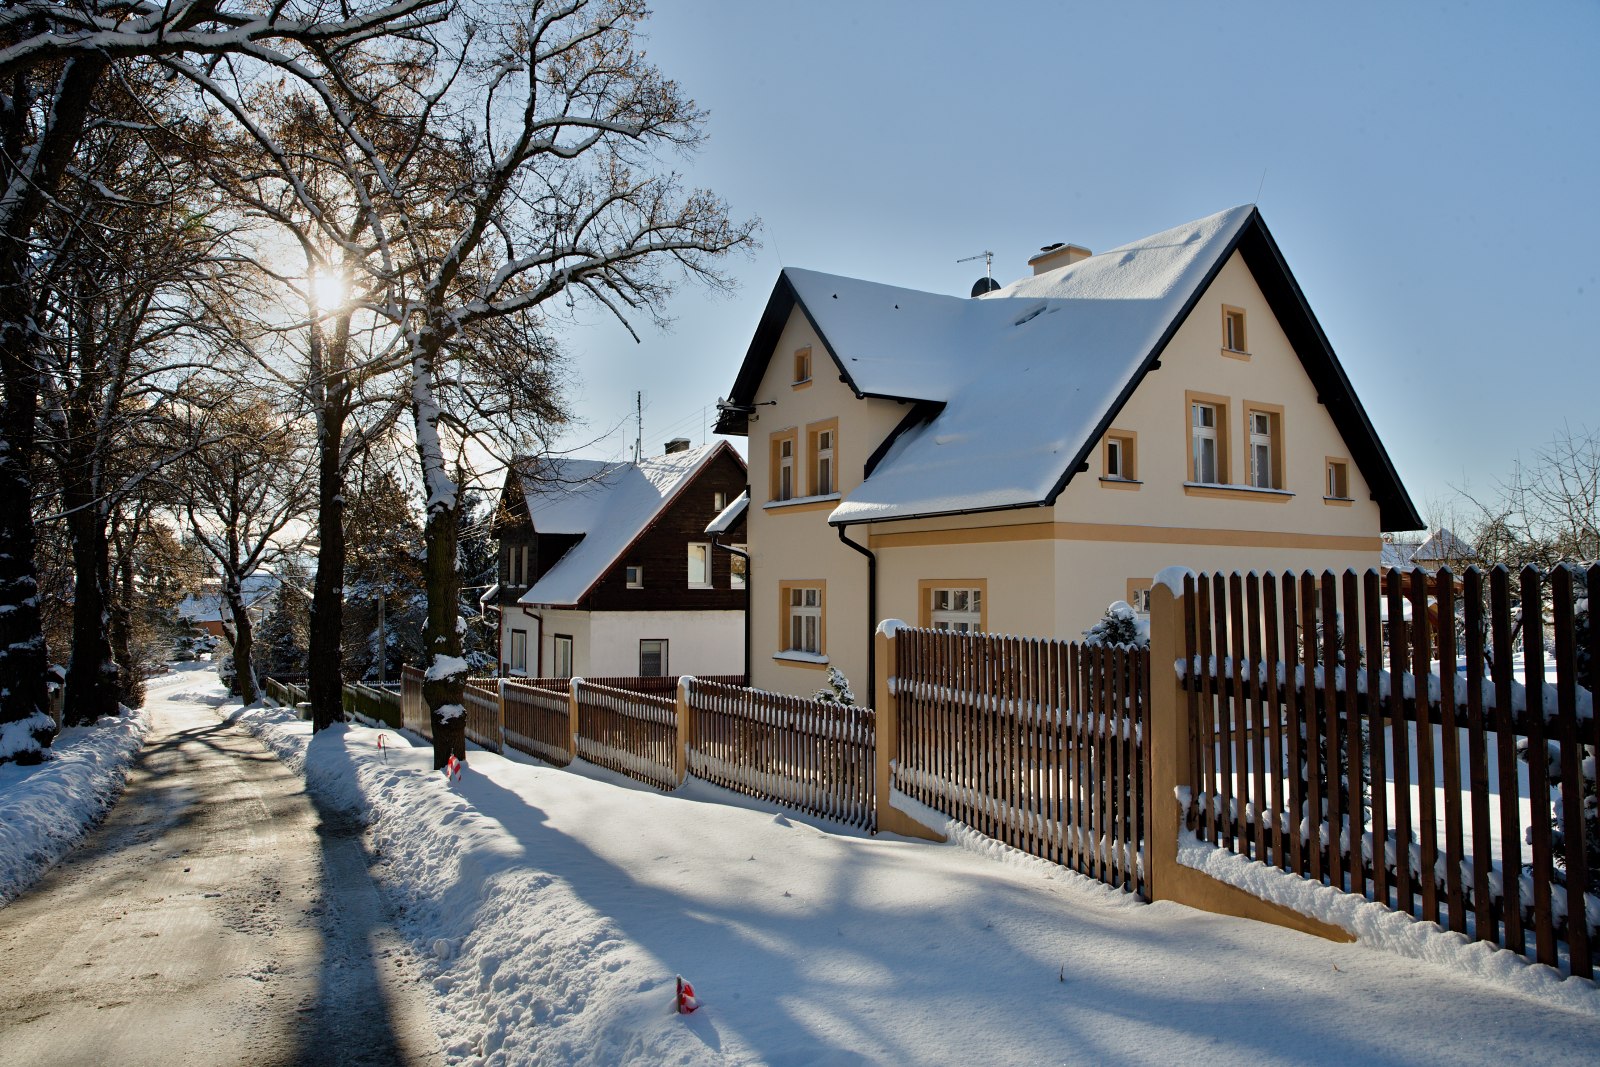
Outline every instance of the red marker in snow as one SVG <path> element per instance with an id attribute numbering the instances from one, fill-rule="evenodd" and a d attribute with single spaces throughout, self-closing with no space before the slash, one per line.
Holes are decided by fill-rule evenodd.
<path id="1" fill-rule="evenodd" d="M 463 767 L 462 763 L 452 754 L 448 759 L 445 768 L 447 780 L 459 780 L 461 776 Z"/>
<path id="2" fill-rule="evenodd" d="M 680 974 L 677 978 L 676 1007 L 679 1014 L 686 1014 L 691 1013 L 699 1007 L 698 1001 L 695 996 L 692 984 L 683 979 Z"/>
<path id="3" fill-rule="evenodd" d="M 379 733 L 377 740 L 377 744 L 383 756 L 383 760 L 386 764 L 387 761 L 386 740 L 385 741 L 386 735 Z"/>

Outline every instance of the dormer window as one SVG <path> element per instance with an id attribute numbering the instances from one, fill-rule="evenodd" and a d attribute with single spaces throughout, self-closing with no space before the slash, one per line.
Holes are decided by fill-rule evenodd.
<path id="1" fill-rule="evenodd" d="M 1235 307 L 1223 306 L 1223 349 L 1225 353 L 1237 356 L 1248 355 L 1245 314 L 1243 310 Z"/>

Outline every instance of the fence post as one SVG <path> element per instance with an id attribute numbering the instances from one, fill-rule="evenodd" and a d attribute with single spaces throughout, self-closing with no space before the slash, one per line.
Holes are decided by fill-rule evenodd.
<path id="1" fill-rule="evenodd" d="M 1185 600 L 1159 575 L 1151 590 L 1149 731 L 1145 738 L 1149 829 L 1146 892 L 1150 900 L 1171 900 L 1203 911 L 1266 922 L 1340 942 L 1355 940 L 1348 932 L 1260 898 L 1179 862 L 1179 839 L 1184 830 L 1184 810 L 1178 799 L 1178 788 L 1195 784 L 1187 781 L 1192 752 L 1186 693 L 1176 667 L 1185 657 Z M 1165 576 L 1180 573 L 1172 568 Z"/>
<path id="2" fill-rule="evenodd" d="M 687 778 L 687 750 L 693 738 L 692 734 L 694 723 L 688 697 L 688 687 L 693 677 L 686 675 L 679 678 L 676 690 L 676 714 L 677 724 L 675 754 L 675 772 L 677 784 L 681 786 Z"/>
<path id="3" fill-rule="evenodd" d="M 874 635 L 876 671 L 874 769 L 876 831 L 929 840 L 945 841 L 944 835 L 891 806 L 892 763 L 898 750 L 899 721 L 897 699 L 891 682 L 896 672 L 895 647 L 897 622 L 890 620 L 880 626 Z"/>
<path id="4" fill-rule="evenodd" d="M 499 752 L 504 755 L 507 749 L 506 742 L 506 723 L 504 685 L 504 678 L 497 677 L 496 682 L 497 739 L 499 743 Z"/>
<path id="5" fill-rule="evenodd" d="M 577 689 L 578 678 L 574 677 L 569 679 L 568 691 L 569 697 L 569 713 L 567 747 L 573 759 L 577 759 L 578 752 L 576 743 L 579 730 L 579 707 Z"/>

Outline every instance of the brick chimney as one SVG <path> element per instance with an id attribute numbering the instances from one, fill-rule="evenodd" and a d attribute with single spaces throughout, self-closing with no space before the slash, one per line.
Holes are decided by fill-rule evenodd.
<path id="1" fill-rule="evenodd" d="M 684 437 L 677 437 L 667 441 L 664 446 L 666 454 L 670 455 L 676 453 L 685 452 L 690 449 L 691 443 L 689 439 Z"/>
<path id="2" fill-rule="evenodd" d="M 1074 244 L 1057 242 L 1041 248 L 1040 252 L 1030 258 L 1028 262 L 1035 276 L 1062 267 L 1078 262 L 1093 255 L 1091 250 Z"/>

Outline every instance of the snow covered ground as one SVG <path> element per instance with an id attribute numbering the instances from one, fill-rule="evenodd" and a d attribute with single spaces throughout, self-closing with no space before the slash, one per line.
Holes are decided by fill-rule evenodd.
<path id="1" fill-rule="evenodd" d="M 51 746 L 55 758 L 34 766 L 0 763 L 0 905 L 10 901 L 34 883 L 97 823 L 122 791 L 129 764 L 142 743 L 150 720 L 142 711 L 102 720 L 97 726 L 64 729 Z M 151 682 L 152 689 L 160 689 L 162 678 Z"/>
<path id="2" fill-rule="evenodd" d="M 1536 1053 L 1542 1061 L 1592 1063 L 1600 1053 L 1600 996 L 1588 987 L 1565 1008 L 1425 962 L 1163 904 L 1144 905 L 1075 875 L 969 835 L 947 846 L 870 836 L 807 820 L 698 783 L 667 796 L 583 763 L 565 771 L 475 751 L 460 782 L 430 770 L 431 754 L 392 731 L 339 726 L 315 737 L 281 711 L 230 709 L 327 798 L 367 819 L 382 881 L 401 908 L 400 928 L 424 954 L 444 1047 L 452 1061 L 492 1063 L 810 1064 L 1177 1062 L 1495 1062 Z M 675 974 L 691 979 L 705 1007 L 688 1017 L 671 1010 Z"/>

